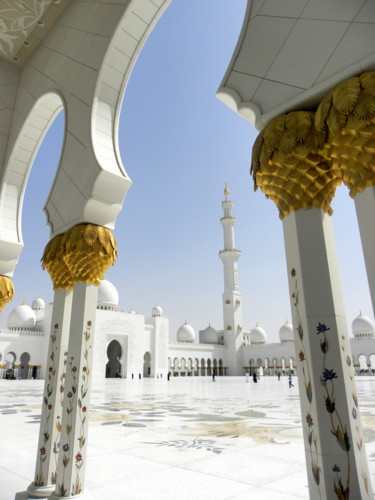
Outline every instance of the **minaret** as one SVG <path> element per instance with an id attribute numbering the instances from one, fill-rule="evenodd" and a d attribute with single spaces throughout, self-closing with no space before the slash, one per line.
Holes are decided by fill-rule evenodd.
<path id="1" fill-rule="evenodd" d="M 219 251 L 219 255 L 223 263 L 224 269 L 223 317 L 224 321 L 224 341 L 228 348 L 228 375 L 239 375 L 243 374 L 241 347 L 243 343 L 243 336 L 242 332 L 243 324 L 242 297 L 239 288 L 237 262 L 242 253 L 235 248 L 234 233 L 234 227 L 236 220 L 232 215 L 232 209 L 233 203 L 228 199 L 229 191 L 226 182 L 224 191 L 225 199 L 222 203 L 224 214 L 220 221 L 224 232 L 224 250 Z"/>

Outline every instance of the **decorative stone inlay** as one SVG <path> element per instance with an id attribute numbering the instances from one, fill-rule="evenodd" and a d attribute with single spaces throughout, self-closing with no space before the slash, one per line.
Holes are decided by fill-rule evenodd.
<path id="1" fill-rule="evenodd" d="M 29 58 L 41 41 L 46 35 L 71 0 L 58 1 L 54 0 L 0 0 L 0 58 L 19 67 L 23 66 L 27 59 Z"/>

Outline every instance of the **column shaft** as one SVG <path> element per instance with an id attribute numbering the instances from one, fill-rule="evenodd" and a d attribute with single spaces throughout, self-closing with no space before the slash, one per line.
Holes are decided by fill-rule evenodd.
<path id="1" fill-rule="evenodd" d="M 320 209 L 312 208 L 308 210 L 299 210 L 288 215 L 283 222 L 292 309 L 303 428 L 310 494 L 310 498 L 332 499 L 343 498 L 372 498 L 371 486 L 360 420 L 352 359 L 340 283 L 331 218 Z"/>
<path id="2" fill-rule="evenodd" d="M 365 188 L 365 192 L 359 193 L 355 196 L 355 204 L 361 239 L 365 263 L 374 314 L 375 315 L 375 244 L 375 186 Z"/>
<path id="3" fill-rule="evenodd" d="M 50 499 L 58 499 L 62 497 L 74 497 L 83 493 L 85 470 L 87 455 L 88 416 L 89 411 L 92 362 L 93 358 L 93 338 L 98 289 L 97 285 L 82 283 L 75 283 L 73 293 L 73 299 L 69 339 L 65 389 L 61 427 L 60 449 L 55 492 L 51 494 Z"/>
<path id="4" fill-rule="evenodd" d="M 47 369 L 45 381 L 41 420 L 34 482 L 29 485 L 28 492 L 35 497 L 44 497 L 55 490 L 58 459 L 60 436 L 62 407 L 65 377 L 65 364 L 68 345 L 68 340 L 72 299 L 72 292 L 65 290 L 56 290 L 54 294 L 54 300 L 47 360 Z"/>

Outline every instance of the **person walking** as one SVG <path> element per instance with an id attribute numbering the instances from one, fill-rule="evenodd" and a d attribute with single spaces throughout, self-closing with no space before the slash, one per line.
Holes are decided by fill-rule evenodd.
<path id="1" fill-rule="evenodd" d="M 290 373 L 288 377 L 289 384 L 289 388 L 294 387 L 294 384 L 292 382 L 292 376 Z"/>

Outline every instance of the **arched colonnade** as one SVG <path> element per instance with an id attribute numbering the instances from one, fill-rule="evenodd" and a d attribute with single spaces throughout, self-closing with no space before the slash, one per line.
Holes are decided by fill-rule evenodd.
<path id="1" fill-rule="evenodd" d="M 172 358 L 168 358 L 168 368 L 172 377 L 199 377 L 216 375 L 219 376 L 227 375 L 227 368 L 224 364 L 222 359 L 212 358 L 193 358 L 189 357 L 187 358 L 183 357 L 181 358 L 176 357 Z"/>

